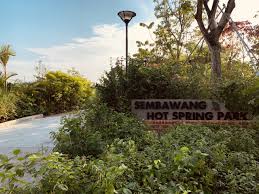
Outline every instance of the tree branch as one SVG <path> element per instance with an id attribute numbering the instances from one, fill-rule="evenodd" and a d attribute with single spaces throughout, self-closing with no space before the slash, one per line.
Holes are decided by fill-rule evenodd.
<path id="1" fill-rule="evenodd" d="M 231 14 L 235 7 L 235 0 L 229 0 L 226 8 L 225 11 L 222 16 L 219 22 L 218 27 L 218 31 L 220 35 L 223 32 L 224 28 L 228 22 L 229 20 L 229 18 Z"/>
<path id="2" fill-rule="evenodd" d="M 197 11 L 195 17 L 196 20 L 202 33 L 204 36 L 205 38 L 208 34 L 208 32 L 205 27 L 203 21 L 202 17 L 203 5 L 204 0 L 198 0 L 197 3 Z"/>
<path id="3" fill-rule="evenodd" d="M 216 17 L 216 13 L 219 2 L 219 0 L 214 0 L 211 11 L 211 17 L 214 18 Z"/>
<path id="4" fill-rule="evenodd" d="M 208 17 L 209 19 L 211 15 L 211 11 L 208 5 L 208 1 L 206 0 L 204 0 L 203 3 L 204 6 Z"/>

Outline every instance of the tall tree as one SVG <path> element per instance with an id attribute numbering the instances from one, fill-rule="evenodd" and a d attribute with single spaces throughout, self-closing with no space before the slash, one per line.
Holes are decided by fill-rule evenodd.
<path id="1" fill-rule="evenodd" d="M 195 17 L 195 18 L 207 44 L 209 48 L 211 55 L 211 56 L 212 78 L 220 78 L 222 77 L 221 66 L 221 47 L 219 39 L 225 27 L 229 21 L 230 16 L 235 7 L 235 0 L 228 0 L 227 6 L 223 12 L 221 17 L 219 21 L 217 21 L 217 16 L 216 16 L 219 4 L 219 0 L 213 0 L 212 6 L 210 8 L 209 4 L 208 6 L 209 0 L 197 0 L 197 11 Z M 207 14 L 208 24 L 207 28 L 205 26 L 203 14 L 204 9 Z"/>
<path id="2" fill-rule="evenodd" d="M 193 16 L 195 9 L 193 0 L 153 0 L 156 4 L 155 9 L 155 14 L 157 18 L 161 21 L 155 33 L 157 38 L 157 43 L 161 46 L 165 53 L 168 53 L 174 58 L 178 61 L 184 47 L 184 41 L 186 41 L 187 36 L 189 32 L 191 25 L 193 22 Z"/>
<path id="3" fill-rule="evenodd" d="M 178 62 L 185 47 L 185 41 L 187 40 L 191 30 L 191 26 L 194 20 L 193 16 L 195 12 L 195 0 L 154 0 L 155 8 L 154 13 L 159 22 L 156 26 L 153 22 L 149 25 L 141 23 L 141 26 L 146 27 L 149 31 L 155 27 L 153 33 L 154 37 L 152 37 L 153 43 L 149 44 L 148 40 L 144 43 L 137 41 L 139 48 L 141 46 L 140 53 L 144 54 L 148 58 L 154 58 L 153 56 L 159 60 L 152 61 L 156 63 L 160 63 L 164 60 L 168 59 L 172 59 Z M 143 49 L 146 45 L 148 49 L 149 48 L 153 48 L 151 50 Z"/>
<path id="4" fill-rule="evenodd" d="M 0 62 L 3 66 L 4 74 L 4 87 L 6 91 L 7 89 L 7 66 L 10 56 L 15 56 L 15 52 L 12 50 L 10 45 L 2 45 L 0 48 Z"/>

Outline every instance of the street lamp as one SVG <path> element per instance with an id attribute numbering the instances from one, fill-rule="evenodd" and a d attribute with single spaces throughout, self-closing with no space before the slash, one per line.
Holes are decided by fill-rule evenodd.
<path id="1" fill-rule="evenodd" d="M 127 75 L 128 61 L 128 24 L 131 20 L 132 18 L 136 16 L 136 13 L 132 11 L 120 11 L 118 14 L 118 15 L 126 25 L 126 73 Z"/>

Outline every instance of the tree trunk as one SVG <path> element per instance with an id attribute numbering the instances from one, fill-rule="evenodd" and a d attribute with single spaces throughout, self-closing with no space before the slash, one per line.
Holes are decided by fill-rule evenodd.
<path id="1" fill-rule="evenodd" d="M 211 55 L 211 62 L 212 74 L 211 72 L 212 79 L 216 79 L 214 78 L 220 79 L 222 77 L 221 66 L 221 49 L 220 45 L 212 45 L 214 46 L 209 46 L 210 51 Z"/>
<path id="2" fill-rule="evenodd" d="M 227 6 L 223 9 L 221 18 L 220 18 L 219 22 L 215 22 L 217 21 L 217 10 L 219 2 L 219 0 L 213 0 L 213 4 L 211 8 L 210 8 L 208 4 L 209 0 L 197 0 L 197 11 L 195 17 L 195 18 L 202 33 L 209 47 L 211 55 L 212 79 L 219 79 L 222 77 L 221 68 L 221 49 L 220 45 L 219 38 L 228 22 L 229 22 L 230 16 L 235 7 L 235 0 L 228 0 Z M 205 9 L 209 22 L 208 27 L 205 27 L 205 25 L 203 21 L 204 17 L 203 16 L 204 9 Z"/>
<path id="3" fill-rule="evenodd" d="M 7 70 L 6 65 L 3 65 L 4 73 L 4 88 L 6 92 L 7 90 Z"/>

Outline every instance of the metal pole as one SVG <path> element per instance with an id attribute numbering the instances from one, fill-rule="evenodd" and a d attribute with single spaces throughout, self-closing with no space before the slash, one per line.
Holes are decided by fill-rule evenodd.
<path id="1" fill-rule="evenodd" d="M 254 69 L 257 69 L 256 63 L 258 63 L 259 61 L 255 55 L 251 50 L 250 48 L 242 37 L 242 36 L 238 30 L 238 29 L 235 23 L 231 17 L 231 16 L 228 17 L 231 27 L 232 25 L 233 29 L 236 33 L 238 37 L 243 45 L 249 57 L 251 62 L 254 67 Z M 218 8 L 219 8 L 221 13 L 225 13 L 223 11 L 224 8 L 226 8 L 225 4 L 223 4 L 223 10 L 218 4 Z"/>
<path id="2" fill-rule="evenodd" d="M 126 23 L 126 75 L 128 71 L 128 23 Z"/>

